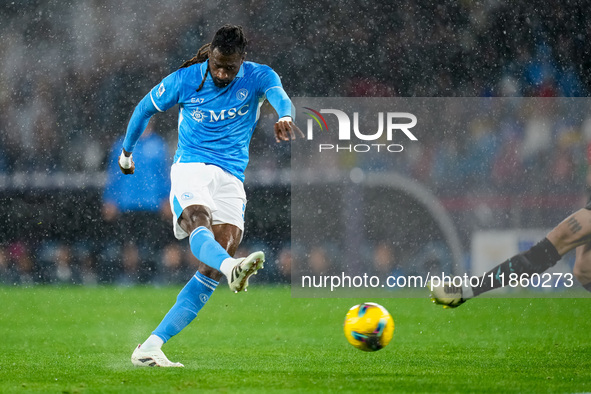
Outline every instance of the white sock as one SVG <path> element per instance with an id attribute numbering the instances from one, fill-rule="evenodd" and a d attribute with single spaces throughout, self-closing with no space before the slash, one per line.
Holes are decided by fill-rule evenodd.
<path id="1" fill-rule="evenodd" d="M 161 338 L 156 335 L 152 335 L 141 345 L 141 349 L 145 350 L 156 349 L 160 349 L 164 343 L 164 342 Z"/>
<path id="2" fill-rule="evenodd" d="M 231 258 L 228 258 L 224 259 L 220 266 L 220 272 L 221 272 L 228 278 L 230 278 L 233 267 L 236 266 L 239 260 L 237 259 Z"/>

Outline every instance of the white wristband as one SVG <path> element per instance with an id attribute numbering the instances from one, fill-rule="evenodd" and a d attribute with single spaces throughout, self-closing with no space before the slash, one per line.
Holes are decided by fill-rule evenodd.
<path id="1" fill-rule="evenodd" d="M 132 156 L 126 157 L 123 152 L 122 152 L 119 158 L 119 163 L 122 168 L 127 169 L 131 168 L 132 162 Z"/>
<path id="2" fill-rule="evenodd" d="M 278 122 L 285 121 L 290 121 L 291 123 L 292 119 L 291 116 L 283 116 L 285 117 L 281 117 L 278 121 Z"/>

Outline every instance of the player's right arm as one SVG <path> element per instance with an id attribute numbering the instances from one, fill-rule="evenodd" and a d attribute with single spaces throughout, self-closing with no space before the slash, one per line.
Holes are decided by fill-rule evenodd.
<path id="1" fill-rule="evenodd" d="M 152 89 L 139 103 L 136 107 L 128 124 L 121 154 L 119 158 L 119 164 L 121 171 L 125 174 L 133 174 L 135 170 L 135 165 L 133 161 L 132 154 L 134 148 L 152 116 L 158 112 L 164 112 L 179 102 L 179 70 L 168 76 Z"/>

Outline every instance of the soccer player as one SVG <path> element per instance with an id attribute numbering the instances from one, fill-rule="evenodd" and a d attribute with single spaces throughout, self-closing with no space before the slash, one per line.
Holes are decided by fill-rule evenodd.
<path id="1" fill-rule="evenodd" d="M 569 251 L 576 248 L 576 258 L 573 273 L 586 290 L 591 291 L 591 201 L 586 207 L 569 216 L 547 234 L 545 238 L 528 250 L 510 258 L 497 266 L 484 275 L 483 286 L 475 287 L 466 286 L 456 287 L 449 283 L 444 283 L 432 289 L 431 298 L 435 303 L 454 308 L 462 304 L 467 300 L 483 293 L 503 286 L 503 282 L 507 283 L 510 274 L 514 273 L 519 278 L 523 274 L 530 275 L 536 273 L 542 273 L 554 265 Z"/>
<path id="2" fill-rule="evenodd" d="M 257 251 L 242 259 L 232 258 L 242 238 L 246 200 L 243 184 L 244 172 L 249 156 L 248 146 L 259 117 L 259 108 L 266 98 L 277 112 L 279 119 L 273 128 L 277 142 L 295 139 L 295 132 L 303 134 L 292 122 L 292 103 L 283 88 L 279 77 L 270 67 L 245 60 L 247 41 L 240 26 L 224 25 L 215 34 L 212 41 L 200 48 L 196 56 L 182 64 L 180 68 L 162 80 L 138 104 L 129 122 L 119 162 L 123 174 L 133 174 L 135 169 L 132 154 L 136 143 L 152 116 L 158 112 L 164 112 L 178 103 L 178 144 L 171 171 L 170 203 L 173 214 L 174 235 L 179 239 L 189 237 L 190 249 L 200 262 L 197 272 L 180 292 L 173 306 L 147 340 L 136 348 L 131 357 L 132 364 L 138 366 L 183 367 L 181 363 L 169 361 L 160 347 L 190 323 L 211 296 L 221 278 L 225 276 L 231 290 L 235 292 L 246 290 L 249 277 L 263 267 L 264 253 Z"/>

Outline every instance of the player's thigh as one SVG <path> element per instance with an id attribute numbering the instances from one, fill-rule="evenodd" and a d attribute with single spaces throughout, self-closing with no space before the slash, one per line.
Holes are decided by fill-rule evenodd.
<path id="1" fill-rule="evenodd" d="M 219 225 L 228 224 L 236 227 L 241 230 L 241 235 L 244 230 L 244 217 L 247 201 L 243 183 L 236 177 L 220 169 L 217 174 L 213 196 L 216 210 L 212 212 L 213 222 L 214 226 Z"/>
<path id="2" fill-rule="evenodd" d="M 202 211 L 209 216 L 217 209 L 212 193 L 212 189 L 215 178 L 215 170 L 214 166 L 209 166 L 202 163 L 174 163 L 171 169 L 171 182 L 170 203 L 173 216 L 173 228 L 176 238 L 182 239 L 188 236 L 187 225 L 184 229 L 179 222 L 184 212 L 187 208 L 203 207 Z M 211 221 L 208 221 L 208 228 Z"/>

